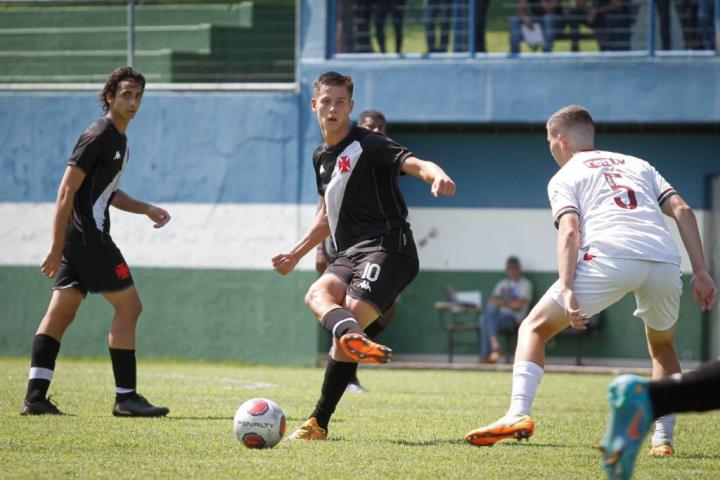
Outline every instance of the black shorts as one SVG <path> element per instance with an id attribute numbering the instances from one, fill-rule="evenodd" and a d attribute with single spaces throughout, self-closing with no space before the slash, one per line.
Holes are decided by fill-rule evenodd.
<path id="1" fill-rule="evenodd" d="M 62 262 L 54 281 L 53 289 L 64 289 L 72 287 L 78 289 L 84 296 L 88 293 L 120 291 L 132 286 L 134 282 L 130 271 L 120 251 L 113 242 L 89 246 L 75 246 L 65 245 Z"/>
<path id="2" fill-rule="evenodd" d="M 341 253 L 325 271 L 338 277 L 348 285 L 347 294 L 352 297 L 374 305 L 382 315 L 388 310 L 402 290 L 409 285 L 416 276 L 419 269 L 419 262 L 417 257 L 402 254 L 383 251 L 373 251 L 367 252 Z"/>

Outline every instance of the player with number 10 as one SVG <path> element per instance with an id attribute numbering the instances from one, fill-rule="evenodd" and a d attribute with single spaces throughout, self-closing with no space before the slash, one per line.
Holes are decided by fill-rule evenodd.
<path id="1" fill-rule="evenodd" d="M 326 438 L 328 422 L 349 382 L 356 372 L 358 362 L 388 363 L 392 353 L 390 349 L 370 340 L 363 330 L 389 309 L 399 294 L 415 277 L 419 268 L 417 252 L 410 227 L 406 220 L 408 211 L 397 181 L 398 175 L 409 174 L 429 183 L 433 196 L 452 196 L 455 192 L 455 182 L 435 163 L 418 159 L 410 151 L 385 136 L 351 125 L 350 116 L 354 105 L 352 78 L 334 72 L 326 72 L 314 81 L 311 105 L 317 117 L 324 143 L 314 151 L 313 159 L 320 205 L 313 223 L 303 237 L 290 251 L 273 256 L 272 263 L 276 271 L 284 275 L 290 273 L 300 259 L 329 235 L 333 238 L 338 255 L 325 272 L 307 291 L 305 302 L 326 330 L 333 335 L 333 349 L 326 370 L 320 398 L 309 419 L 289 436 L 287 440 L 322 440 Z"/>

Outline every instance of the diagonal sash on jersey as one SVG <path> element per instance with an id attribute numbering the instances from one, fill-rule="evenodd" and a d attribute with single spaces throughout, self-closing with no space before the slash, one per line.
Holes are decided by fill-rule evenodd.
<path id="1" fill-rule="evenodd" d="M 363 152 L 361 145 L 358 141 L 354 141 L 338 155 L 331 179 L 325 191 L 325 201 L 328 219 L 332 237 L 337 249 L 336 231 L 341 207 L 347 185 L 359 158 Z"/>

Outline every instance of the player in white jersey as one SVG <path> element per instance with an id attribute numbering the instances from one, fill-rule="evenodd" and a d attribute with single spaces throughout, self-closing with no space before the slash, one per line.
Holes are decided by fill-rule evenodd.
<path id="1" fill-rule="evenodd" d="M 706 269 L 697 222 L 691 208 L 649 163 L 633 157 L 594 149 L 594 124 L 589 112 L 579 106 L 568 106 L 553 114 L 547 122 L 547 138 L 551 152 L 561 170 L 549 181 L 548 190 L 555 224 L 558 229 L 557 246 L 559 280 L 549 288 L 522 323 L 519 331 L 514 365 L 511 403 L 507 414 L 496 422 L 469 432 L 464 438 L 473 445 L 490 445 L 507 438 L 530 438 L 536 424 L 530 415 L 531 405 L 543 374 L 546 343 L 569 325 L 585 330 L 589 317 L 616 303 L 629 292 L 634 292 L 637 306 L 634 314 L 644 322 L 652 364 L 652 376 L 655 380 L 681 371 L 674 345 L 674 335 L 682 286 L 678 251 L 665 225 L 662 213 L 675 220 L 693 269 L 692 288 L 694 297 L 703 310 L 711 307 L 717 289 Z M 672 435 L 674 415 L 658 418 L 651 453 L 657 456 L 673 454 Z"/>

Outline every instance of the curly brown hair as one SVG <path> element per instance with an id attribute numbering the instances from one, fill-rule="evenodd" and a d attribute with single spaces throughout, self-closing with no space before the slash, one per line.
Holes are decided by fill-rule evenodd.
<path id="1" fill-rule="evenodd" d="M 140 85 L 144 91 L 146 82 L 145 78 L 141 73 L 129 66 L 125 66 L 117 69 L 112 73 L 110 75 L 102 91 L 98 96 L 98 102 L 105 113 L 107 113 L 109 109 L 109 104 L 107 100 L 107 95 L 110 94 L 114 98 L 116 94 L 117 88 L 121 81 L 128 80 Z"/>

